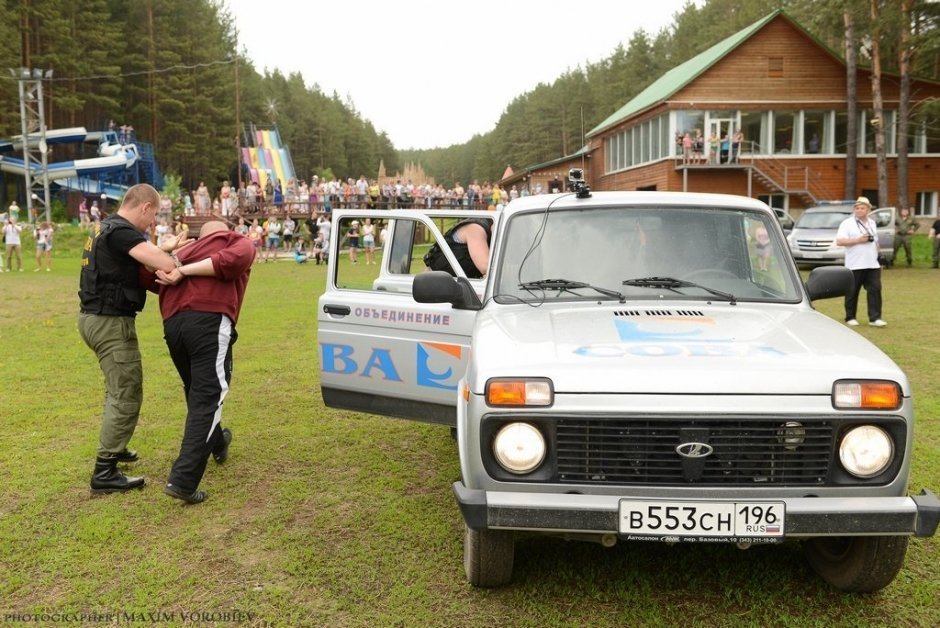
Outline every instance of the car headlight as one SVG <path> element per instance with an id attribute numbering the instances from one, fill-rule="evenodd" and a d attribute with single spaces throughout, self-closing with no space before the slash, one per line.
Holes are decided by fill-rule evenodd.
<path id="1" fill-rule="evenodd" d="M 839 453 L 841 464 L 850 474 L 860 478 L 868 478 L 876 476 L 882 472 L 891 464 L 894 454 L 894 446 L 890 437 L 882 428 L 872 425 L 864 425 L 853 428 L 844 435 L 840 444 Z"/>
<path id="2" fill-rule="evenodd" d="M 514 422 L 503 426 L 496 435 L 493 442 L 493 453 L 498 463 L 509 472 L 516 474 L 523 474 L 528 473 L 538 468 L 545 458 L 546 448 L 544 436 L 536 427 L 528 423 Z"/>

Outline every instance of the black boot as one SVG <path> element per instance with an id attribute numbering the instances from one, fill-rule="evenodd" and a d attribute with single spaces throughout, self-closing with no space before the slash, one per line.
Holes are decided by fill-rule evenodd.
<path id="1" fill-rule="evenodd" d="M 133 463 L 138 461 L 139 457 L 136 451 L 125 448 L 124 450 L 116 455 L 117 461 L 120 463 Z"/>
<path id="2" fill-rule="evenodd" d="M 96 459 L 95 470 L 90 485 L 92 494 L 104 494 L 116 492 L 122 492 L 143 487 L 145 482 L 144 478 L 128 477 L 117 469 L 118 458 L 105 458 L 99 457 Z"/>

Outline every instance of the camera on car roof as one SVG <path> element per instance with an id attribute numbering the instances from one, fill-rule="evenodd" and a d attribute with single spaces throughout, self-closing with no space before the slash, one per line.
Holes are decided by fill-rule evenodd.
<path id="1" fill-rule="evenodd" d="M 583 169 L 577 168 L 571 168 L 568 173 L 568 190 L 575 192 L 578 198 L 586 198 L 591 196 L 590 189 L 584 180 L 584 173 Z"/>

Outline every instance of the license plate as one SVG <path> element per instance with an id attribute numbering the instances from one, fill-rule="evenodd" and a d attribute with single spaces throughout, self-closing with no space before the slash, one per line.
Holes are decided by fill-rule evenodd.
<path id="1" fill-rule="evenodd" d="M 629 539 L 646 540 L 708 542 L 747 542 L 770 543 L 783 540 L 785 527 L 785 503 L 780 501 L 743 502 L 695 501 L 652 501 L 623 499 L 619 505 L 619 533 Z"/>
<path id="2" fill-rule="evenodd" d="M 802 253 L 803 257 L 810 259 L 819 259 L 823 258 L 824 253 L 810 252 L 804 252 Z"/>

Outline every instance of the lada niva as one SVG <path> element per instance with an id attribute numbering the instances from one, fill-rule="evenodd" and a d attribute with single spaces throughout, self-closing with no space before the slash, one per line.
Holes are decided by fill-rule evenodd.
<path id="1" fill-rule="evenodd" d="M 520 531 L 599 541 L 609 546 L 621 541 L 714 542 L 748 545 L 800 541 L 811 567 L 831 584 L 846 591 L 874 591 L 889 584 L 901 568 L 910 537 L 934 535 L 940 518 L 940 501 L 930 490 L 908 496 L 914 424 L 910 382 L 896 364 L 863 336 L 813 309 L 813 300 L 844 295 L 852 283 L 850 270 L 821 266 L 802 280 L 773 211 L 759 201 L 735 196 L 657 192 L 594 192 L 575 179 L 572 193 L 520 197 L 500 212 L 337 210 L 326 289 L 318 304 L 321 389 L 327 406 L 444 424 L 453 427 L 459 450 L 461 477 L 452 487 L 465 522 L 464 567 L 470 584 L 497 587 L 512 579 L 515 534 Z M 426 270 L 421 259 L 432 242 L 446 248 L 442 235 L 462 219 L 492 220 L 489 275 L 469 281 L 448 249 L 451 272 Z M 377 264 L 353 263 L 345 237 L 353 220 L 378 222 L 384 235 Z"/>

